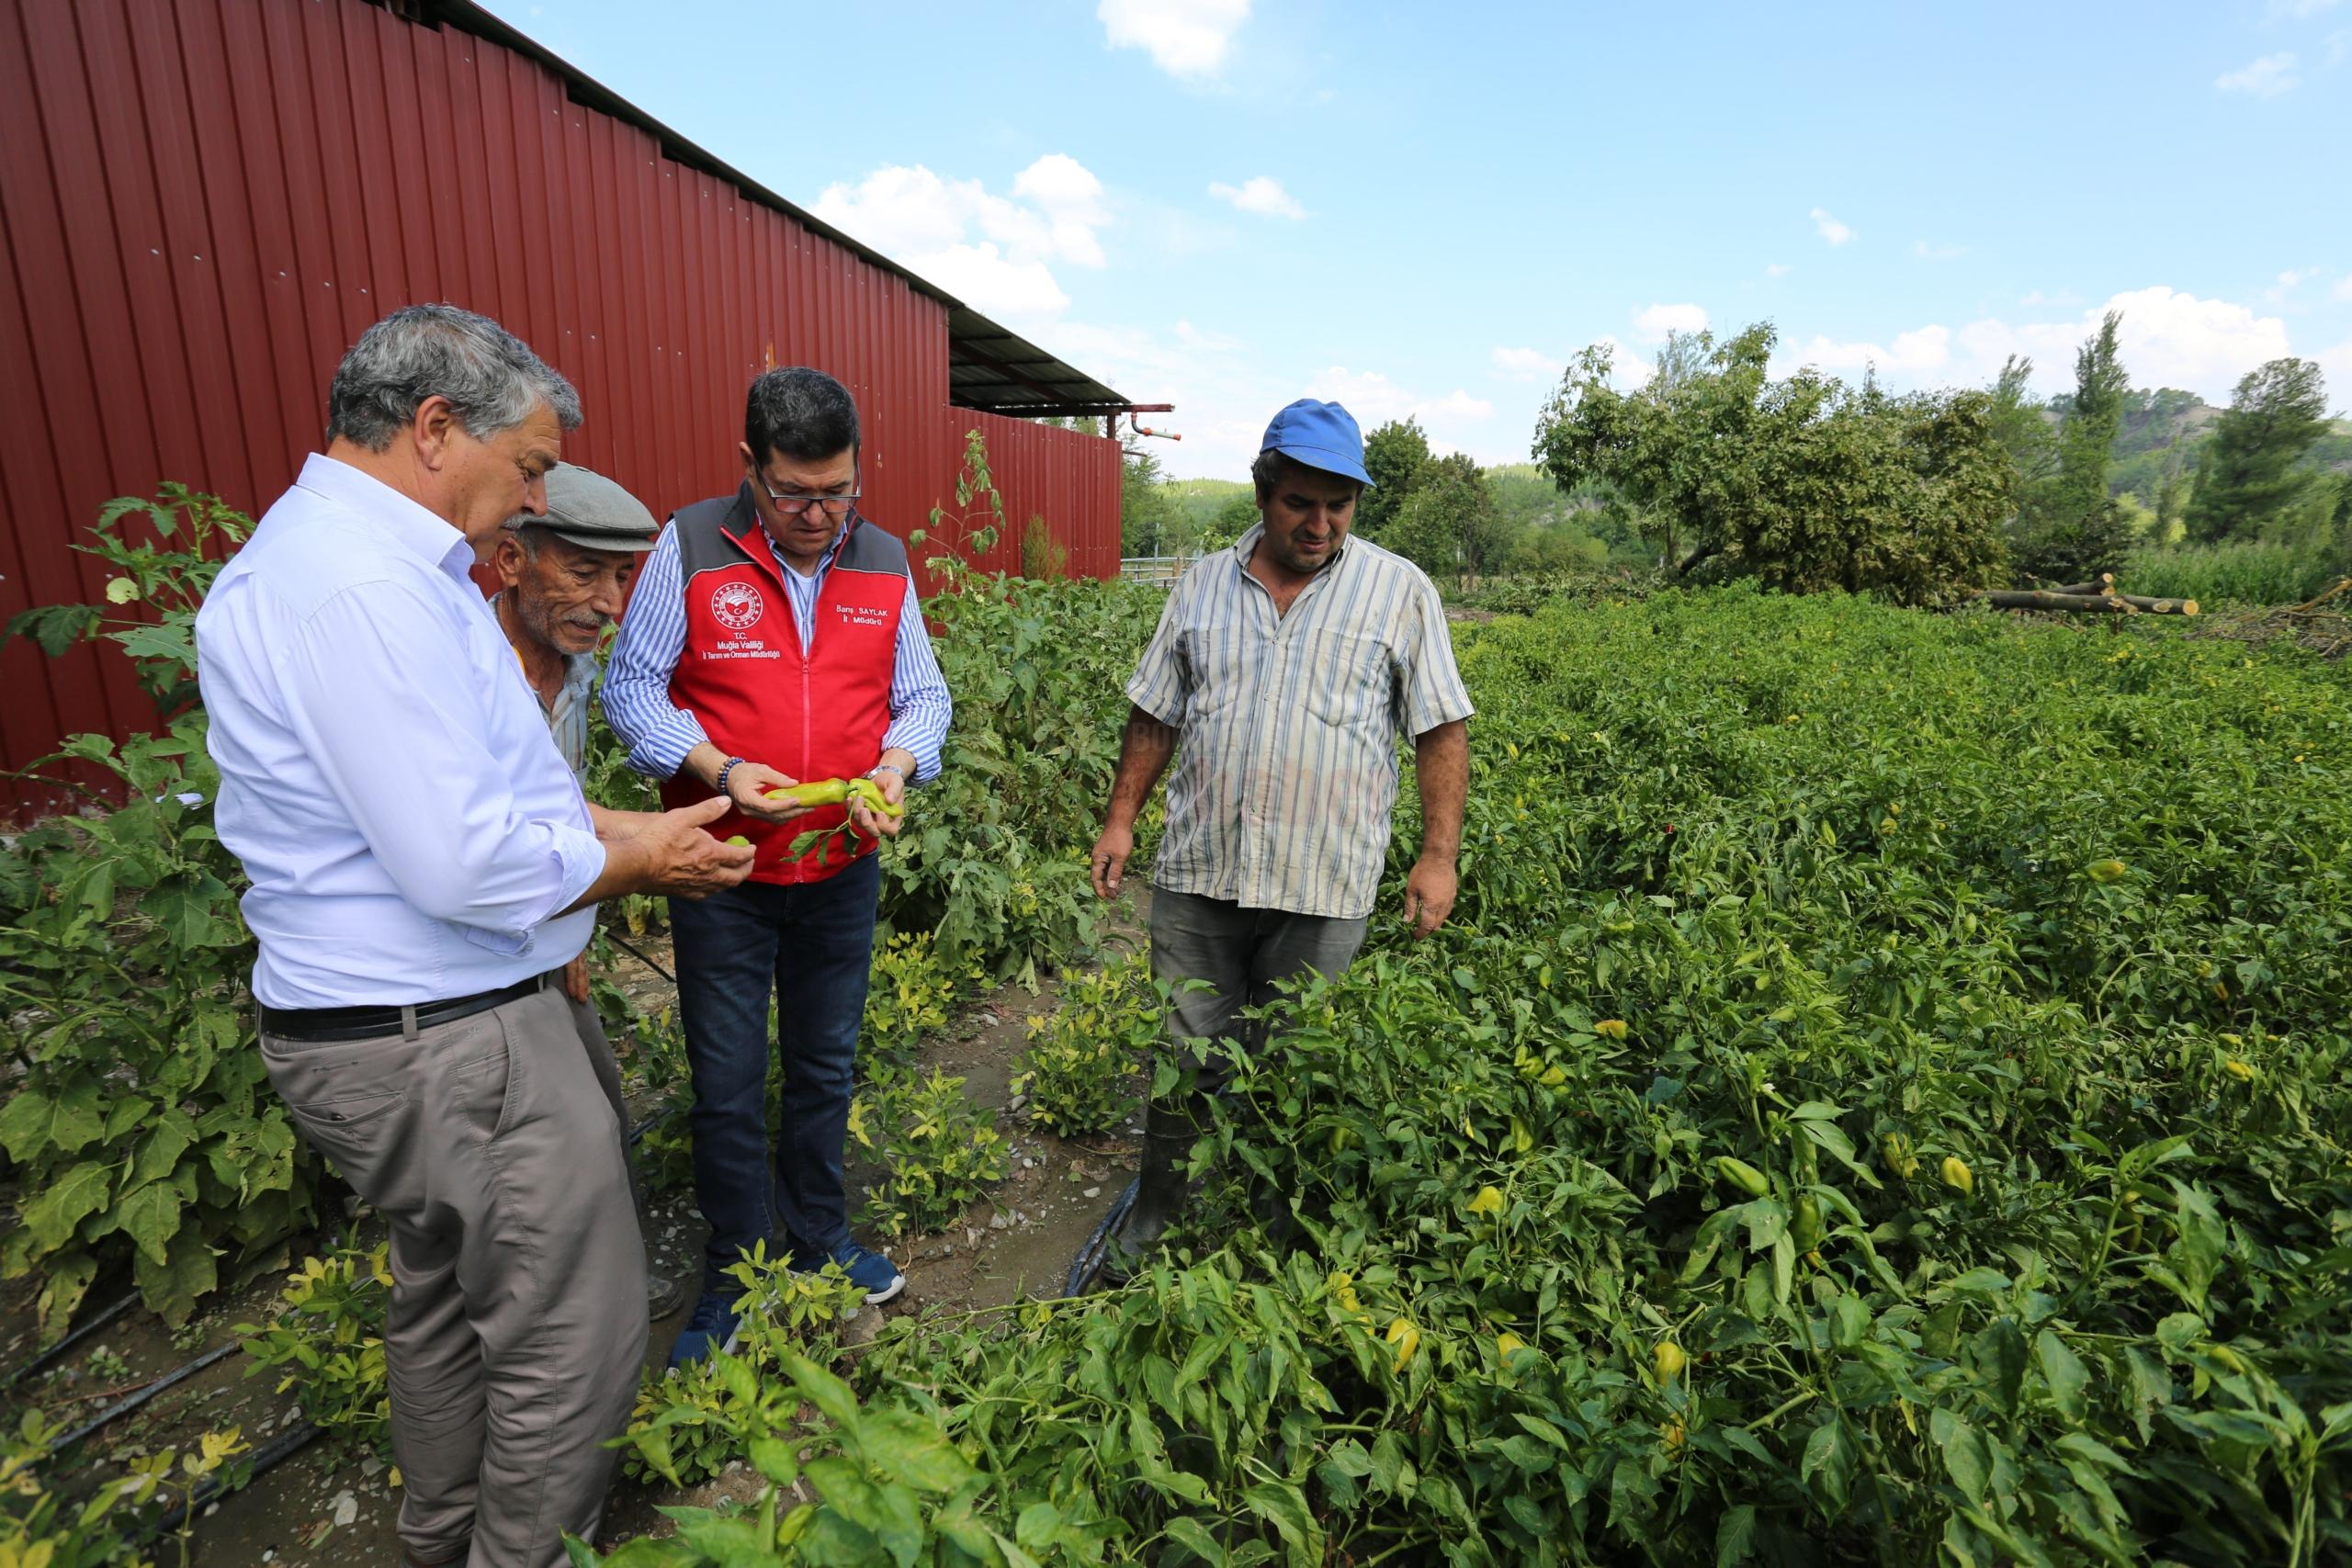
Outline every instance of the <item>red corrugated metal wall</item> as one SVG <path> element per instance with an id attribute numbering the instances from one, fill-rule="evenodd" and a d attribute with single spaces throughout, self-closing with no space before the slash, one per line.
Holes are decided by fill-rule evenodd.
<path id="1" fill-rule="evenodd" d="M 563 81 L 537 62 L 459 31 L 414 26 L 356 0 L 0 0 L 0 620 L 29 605 L 96 597 L 104 574 L 71 549 L 105 500 L 177 479 L 259 514 L 320 440 L 327 378 L 361 329 L 400 303 L 445 299 L 496 317 L 573 378 L 588 416 L 565 455 L 618 479 L 660 513 L 736 483 L 742 389 L 765 362 L 815 364 L 851 386 L 865 419 L 866 511 L 901 535 L 952 496 L 967 430 L 983 428 L 1013 528 L 988 564 L 1018 568 L 1020 526 L 1043 514 L 1080 574 L 1116 572 L 1119 464 L 1110 441 L 949 407 L 945 309 L 935 299 L 726 183 L 667 158 L 646 130 L 568 100 Z M 74 731 L 142 728 L 153 710 L 119 660 L 83 651 L 53 661 L 19 641 L 0 654 L 0 767 L 19 768 Z M 27 815 L 62 803 L 0 785 L 0 815 Z"/>

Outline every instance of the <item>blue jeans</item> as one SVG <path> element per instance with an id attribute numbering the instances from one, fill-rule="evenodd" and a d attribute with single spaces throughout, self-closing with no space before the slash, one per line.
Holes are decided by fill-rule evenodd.
<path id="1" fill-rule="evenodd" d="M 705 1288 L 732 1293 L 739 1288 L 721 1272 L 761 1240 L 811 1264 L 849 1243 L 843 1156 L 856 1049 L 868 983 L 879 883 L 879 858 L 870 854 L 826 881 L 790 886 L 749 882 L 697 901 L 673 899 L 670 904 L 681 1011 L 695 1096 L 690 1120 L 697 1201 L 711 1228 L 705 1265 Z M 771 1156 L 763 1103 L 771 1047 L 767 1012 L 772 988 L 777 1004 L 775 1052 L 783 1073 L 781 1141 Z"/>

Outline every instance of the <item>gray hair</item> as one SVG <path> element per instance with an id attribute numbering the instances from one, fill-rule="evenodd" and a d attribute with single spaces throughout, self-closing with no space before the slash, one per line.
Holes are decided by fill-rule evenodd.
<path id="1" fill-rule="evenodd" d="M 384 452 L 426 399 L 441 396 L 469 434 L 480 441 L 523 423 L 543 403 L 551 409 L 563 430 L 577 429 L 582 419 L 579 395 L 569 381 L 513 334 L 487 317 L 447 304 L 417 304 L 400 309 L 370 326 L 341 360 L 330 386 L 327 439 L 345 438 L 372 452 Z"/>

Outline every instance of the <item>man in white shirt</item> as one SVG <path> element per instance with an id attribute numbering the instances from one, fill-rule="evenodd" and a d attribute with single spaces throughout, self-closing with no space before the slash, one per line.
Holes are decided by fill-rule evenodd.
<path id="1" fill-rule="evenodd" d="M 545 514 L 543 479 L 581 412 L 571 386 L 494 321 L 447 305 L 403 308 L 368 330 L 339 366 L 329 393 L 328 442 L 219 577 L 197 621 L 201 685 L 221 784 L 216 822 L 253 883 L 242 904 L 260 947 L 254 980 L 266 1068 L 305 1136 L 388 1221 L 394 1286 L 386 1334 L 394 1449 L 404 1479 L 400 1533 L 410 1562 L 539 1568 L 565 1562 L 561 1533 L 593 1534 L 644 1348 L 644 1264 L 617 1123 L 554 978 L 589 940 L 595 900 L 630 891 L 693 897 L 741 883 L 752 857 L 705 832 L 724 801 L 662 814 L 608 813 L 585 803 L 469 568 L 515 512 Z"/>

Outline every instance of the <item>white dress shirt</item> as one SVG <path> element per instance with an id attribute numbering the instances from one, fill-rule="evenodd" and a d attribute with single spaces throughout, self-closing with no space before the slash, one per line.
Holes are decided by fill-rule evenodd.
<path id="1" fill-rule="evenodd" d="M 216 827 L 252 880 L 242 907 L 261 949 L 252 988 L 262 1004 L 291 1009 L 424 1003 L 502 987 L 569 962 L 591 937 L 593 908 L 557 918 L 594 883 L 605 862 L 579 788 L 487 603 L 469 576 L 472 549 L 453 525 L 356 468 L 316 454 L 214 583 L 195 626 L 210 752 L 221 774 Z"/>

